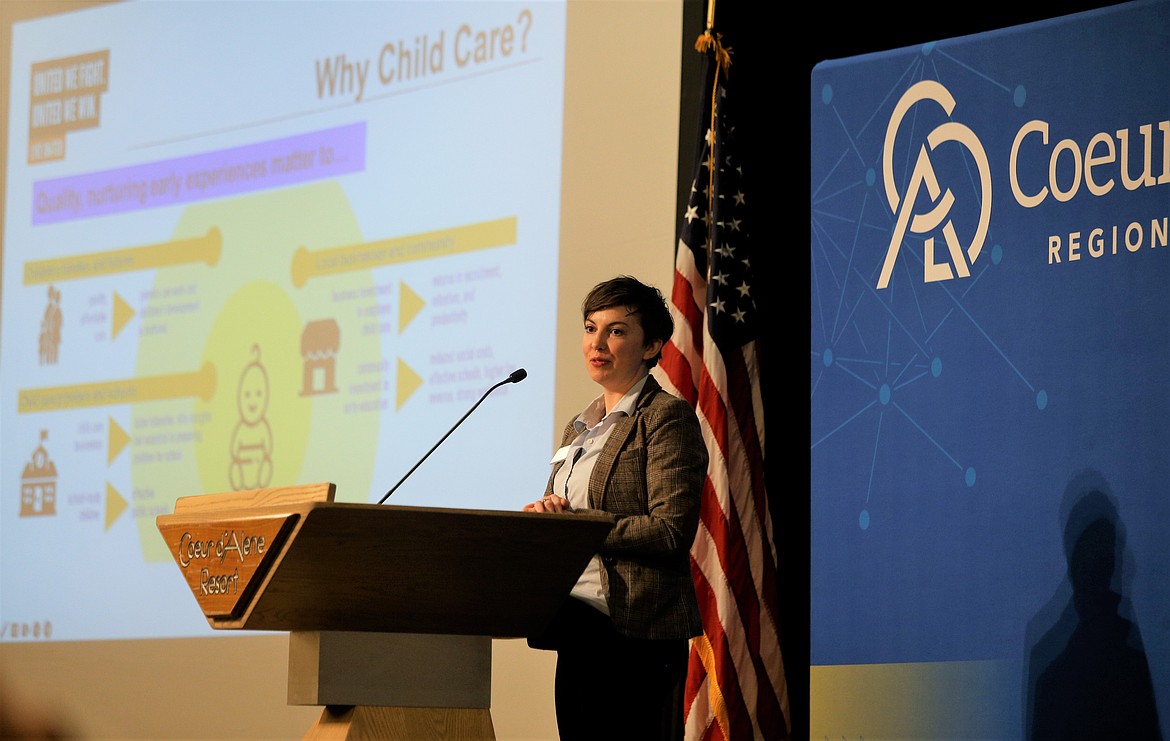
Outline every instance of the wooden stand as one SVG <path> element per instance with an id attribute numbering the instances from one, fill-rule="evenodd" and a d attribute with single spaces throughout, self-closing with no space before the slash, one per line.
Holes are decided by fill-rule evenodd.
<path id="1" fill-rule="evenodd" d="M 289 704 L 325 706 L 322 714 L 305 739 L 495 739 L 490 714 L 491 638 L 529 636 L 543 629 L 613 525 L 603 516 L 559 515 L 335 503 L 332 483 L 180 498 L 173 514 L 160 516 L 156 523 L 210 624 L 214 628 L 290 631 Z"/>
<path id="2" fill-rule="evenodd" d="M 398 739 L 420 741 L 455 739 L 470 741 L 496 741 L 489 711 L 463 708 L 439 708 L 429 709 L 385 707 L 345 706 L 346 707 L 325 707 L 320 718 L 304 737 L 305 741 L 353 741 L 369 739 Z"/>

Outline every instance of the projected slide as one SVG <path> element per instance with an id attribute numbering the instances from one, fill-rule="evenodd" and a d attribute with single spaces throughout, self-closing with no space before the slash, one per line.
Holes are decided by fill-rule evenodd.
<path id="1" fill-rule="evenodd" d="M 545 484 L 552 414 L 564 62 L 564 6 L 558 3 L 125 3 L 21 23 L 13 31 L 3 259 L 0 511 L 0 640 L 69 640 L 209 633 L 154 524 L 183 495 L 325 481 L 337 483 L 339 501 L 377 502 L 491 386 L 521 367 L 530 375 L 522 385 L 501 387 L 393 496 L 388 503 L 517 510 Z"/>

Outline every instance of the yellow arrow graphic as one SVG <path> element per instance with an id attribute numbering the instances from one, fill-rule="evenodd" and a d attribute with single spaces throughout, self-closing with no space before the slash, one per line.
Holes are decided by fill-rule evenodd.
<path id="1" fill-rule="evenodd" d="M 107 464 L 109 465 L 120 453 L 130 441 L 130 437 L 111 416 L 108 419 L 108 457 Z"/>
<path id="2" fill-rule="evenodd" d="M 113 292 L 112 323 L 112 332 L 111 339 L 116 338 L 120 332 L 136 313 L 132 307 L 116 292 Z"/>
<path id="3" fill-rule="evenodd" d="M 399 358 L 397 365 L 397 390 L 396 409 L 400 409 L 403 405 L 417 389 L 421 387 L 423 379 Z"/>
<path id="4" fill-rule="evenodd" d="M 203 236 L 101 252 L 74 255 L 44 260 L 26 262 L 24 266 L 24 285 L 48 283 L 179 265 L 203 261 L 211 267 L 218 262 L 222 249 L 222 238 L 218 228 L 213 227 Z"/>
<path id="5" fill-rule="evenodd" d="M 304 247 L 297 248 L 292 261 L 291 272 L 294 285 L 301 288 L 310 278 L 450 255 L 514 244 L 517 238 L 517 217 L 499 219 L 401 237 L 310 251 Z"/>
<path id="6" fill-rule="evenodd" d="M 425 306 L 426 302 L 404 282 L 400 282 L 400 290 L 399 335 L 404 330 Z"/>
<path id="7" fill-rule="evenodd" d="M 106 485 L 106 508 L 104 529 L 108 531 L 110 527 L 117 519 L 128 507 L 128 503 L 113 486 L 108 483 Z"/>
<path id="8" fill-rule="evenodd" d="M 199 371 L 76 385 L 26 389 L 20 390 L 18 394 L 18 410 L 20 414 L 86 407 L 114 405 L 196 396 L 205 401 L 210 401 L 216 390 L 216 368 L 207 362 Z"/>

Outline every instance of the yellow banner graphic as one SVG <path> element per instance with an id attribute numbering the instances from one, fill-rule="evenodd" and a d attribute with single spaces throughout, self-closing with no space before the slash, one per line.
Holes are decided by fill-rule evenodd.
<path id="1" fill-rule="evenodd" d="M 291 267 L 292 279 L 295 286 L 302 287 L 309 278 L 368 269 L 388 265 L 446 256 L 514 244 L 517 238 L 517 217 L 499 219 L 407 236 L 311 251 L 303 247 L 298 248 L 294 255 Z"/>
<path id="2" fill-rule="evenodd" d="M 215 392 L 217 379 L 216 368 L 207 362 L 200 370 L 192 372 L 82 384 L 41 388 L 21 389 L 18 395 L 18 413 L 22 414 L 88 407 L 138 403 L 142 402 L 196 396 L 205 401 L 210 401 Z"/>
<path id="3" fill-rule="evenodd" d="M 213 267 L 218 261 L 222 252 L 223 242 L 219 229 L 213 227 L 203 236 L 115 250 L 27 262 L 24 267 L 24 286 L 138 271 L 201 262 Z"/>

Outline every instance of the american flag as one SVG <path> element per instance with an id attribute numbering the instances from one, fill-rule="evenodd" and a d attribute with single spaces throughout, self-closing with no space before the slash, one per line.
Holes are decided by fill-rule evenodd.
<path id="1" fill-rule="evenodd" d="M 696 46 L 708 49 L 706 132 L 680 234 L 671 302 L 677 328 L 655 374 L 664 386 L 696 407 L 711 458 L 702 499 L 700 528 L 691 551 L 691 566 L 703 617 L 704 633 L 692 640 L 684 704 L 686 741 L 778 740 L 789 738 L 791 730 L 788 695 L 780 646 L 777 592 L 777 558 L 764 479 L 764 426 L 758 348 L 761 323 L 754 292 L 748 212 L 753 202 L 743 188 L 743 162 L 736 153 L 726 86 L 726 69 L 731 57 L 708 31 Z"/>

